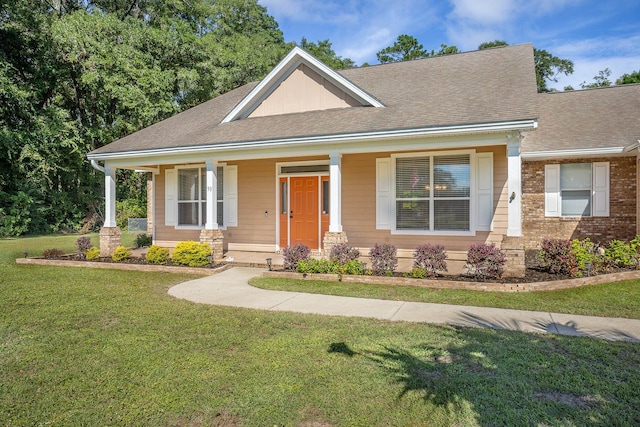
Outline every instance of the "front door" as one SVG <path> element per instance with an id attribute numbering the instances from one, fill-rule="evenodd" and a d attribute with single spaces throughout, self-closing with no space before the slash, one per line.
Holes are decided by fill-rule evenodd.
<path id="1" fill-rule="evenodd" d="M 290 177 L 290 228 L 291 232 L 290 241 L 291 246 L 301 243 L 312 249 L 319 249 L 319 207 L 318 186 L 319 179 L 316 175 L 309 177 Z"/>

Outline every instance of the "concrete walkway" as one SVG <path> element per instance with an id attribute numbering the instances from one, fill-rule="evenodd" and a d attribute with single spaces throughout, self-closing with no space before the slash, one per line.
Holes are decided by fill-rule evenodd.
<path id="1" fill-rule="evenodd" d="M 530 311 L 438 304 L 395 301 L 335 296 L 259 289 L 249 285 L 247 280 L 260 274 L 261 269 L 242 267 L 235 267 L 219 274 L 181 283 L 170 288 L 169 294 L 175 297 L 199 303 L 249 308 L 274 311 L 281 311 L 339 316 L 364 317 L 396 321 L 419 322 L 523 331 L 553 333 L 565 335 L 640 342 L 640 320 L 617 318 L 609 318 Z"/>

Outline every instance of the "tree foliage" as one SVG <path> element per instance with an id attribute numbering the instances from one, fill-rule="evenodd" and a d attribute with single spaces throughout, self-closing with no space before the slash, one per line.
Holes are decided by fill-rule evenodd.
<path id="1" fill-rule="evenodd" d="M 99 214 L 103 176 L 91 168 L 86 159 L 87 152 L 241 85 L 261 78 L 285 55 L 287 47 L 276 22 L 256 0 L 47 0 L 0 0 L 0 163 L 0 235 L 53 231 L 63 228 L 77 228 L 85 217 Z M 119 173 L 118 196 L 145 198 L 144 177 L 126 171 Z M 130 189 L 141 189 L 138 195 Z"/>
<path id="2" fill-rule="evenodd" d="M 399 36 L 393 44 L 379 51 L 376 55 L 380 63 L 386 63 L 404 61 L 436 56 L 459 53 L 459 49 L 455 46 L 449 46 L 442 43 L 438 51 L 433 50 L 429 51 L 425 50 L 423 45 L 419 43 L 415 37 L 403 34 Z"/>
<path id="3" fill-rule="evenodd" d="M 640 70 L 636 71 L 634 71 L 630 73 L 626 73 L 621 76 L 617 79 L 615 83 L 616 85 L 633 84 L 640 83 Z"/>
<path id="4" fill-rule="evenodd" d="M 582 89 L 595 88 L 606 87 L 611 86 L 612 82 L 609 79 L 611 72 L 610 68 L 606 68 L 598 72 L 598 75 L 594 76 L 592 83 L 588 83 L 584 82 L 580 84 Z"/>
<path id="5" fill-rule="evenodd" d="M 536 74 L 536 80 L 538 92 L 548 92 L 554 90 L 548 86 L 548 82 L 558 82 L 558 76 L 561 74 L 568 75 L 573 73 L 574 69 L 574 63 L 570 60 L 560 58 L 545 50 L 534 48 L 534 59 Z M 482 43 L 478 47 L 479 50 L 495 47 L 508 46 L 509 44 L 501 39 Z"/>
<path id="6" fill-rule="evenodd" d="M 316 43 L 310 42 L 305 38 L 303 37 L 299 45 L 303 49 L 304 49 L 310 53 L 315 57 L 332 68 L 336 70 L 351 68 L 356 66 L 355 62 L 349 58 L 343 58 L 336 54 L 332 47 L 332 43 L 327 39 Z"/>

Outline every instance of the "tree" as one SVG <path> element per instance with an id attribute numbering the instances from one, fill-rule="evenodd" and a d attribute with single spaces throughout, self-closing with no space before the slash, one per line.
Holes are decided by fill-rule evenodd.
<path id="1" fill-rule="evenodd" d="M 0 0 L 0 163 L 0 235 L 55 231 L 61 228 L 78 228 L 85 216 L 99 210 L 103 177 L 90 166 L 86 159 L 87 152 L 169 116 L 248 82 L 260 79 L 285 55 L 287 47 L 276 22 L 256 0 L 69 0 Z M 141 177 L 132 173 L 118 173 L 119 189 L 141 189 Z M 135 190 L 118 191 L 118 199 L 135 197 Z"/>
<path id="2" fill-rule="evenodd" d="M 626 73 L 619 77 L 616 81 L 616 85 L 632 84 L 639 83 L 640 83 L 640 70 L 636 71 L 634 71 L 629 74 Z"/>
<path id="3" fill-rule="evenodd" d="M 399 36 L 392 46 L 389 46 L 379 51 L 376 55 L 380 63 L 386 63 L 411 60 L 427 57 L 428 53 L 424 48 L 422 44 L 419 44 L 416 38 L 412 36 L 403 34 Z"/>
<path id="4" fill-rule="evenodd" d="M 567 59 L 562 59 L 545 50 L 534 48 L 534 59 L 536 74 L 536 80 L 538 92 L 547 92 L 552 91 L 547 82 L 558 82 L 557 77 L 561 74 L 568 75 L 573 73 L 574 69 L 574 65 L 572 61 Z M 493 47 L 508 46 L 507 42 L 500 40 L 481 43 L 478 48 L 480 50 Z"/>
<path id="5" fill-rule="evenodd" d="M 299 46 L 307 51 L 324 63 L 336 70 L 351 68 L 356 66 L 355 62 L 349 58 L 343 58 L 337 55 L 332 48 L 332 43 L 327 39 L 316 43 L 307 41 L 307 39 L 303 37 Z"/>
<path id="6" fill-rule="evenodd" d="M 400 35 L 391 47 L 389 46 L 379 51 L 376 55 L 380 63 L 384 63 L 404 61 L 444 55 L 455 54 L 460 52 L 456 46 L 449 46 L 445 44 L 441 44 L 438 51 L 433 50 L 429 51 L 425 50 L 422 44 L 419 44 L 415 37 L 407 35 Z"/>
<path id="7" fill-rule="evenodd" d="M 587 84 L 586 82 L 582 82 L 580 85 L 582 89 L 594 88 L 605 87 L 611 86 L 612 82 L 608 79 L 611 74 L 611 71 L 608 67 L 603 70 L 599 71 L 597 75 L 593 77 L 594 82 Z"/>

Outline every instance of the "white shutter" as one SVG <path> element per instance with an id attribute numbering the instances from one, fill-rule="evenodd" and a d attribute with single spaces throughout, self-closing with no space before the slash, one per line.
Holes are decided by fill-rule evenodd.
<path id="1" fill-rule="evenodd" d="M 393 205 L 393 201 L 391 199 L 391 158 L 378 158 L 376 161 L 376 229 L 391 229 L 391 209 Z"/>
<path id="2" fill-rule="evenodd" d="M 224 190 L 224 218 L 225 226 L 238 226 L 238 169 L 237 165 L 231 165 L 224 168 L 224 183 L 225 187 Z"/>
<path id="3" fill-rule="evenodd" d="M 553 165 L 545 165 L 545 216 L 550 217 L 555 217 L 560 216 L 560 164 L 555 164 Z"/>
<path id="4" fill-rule="evenodd" d="M 493 153 L 489 152 L 487 153 L 478 153 L 476 156 L 476 201 L 476 230 L 481 231 L 492 231 L 493 207 Z"/>
<path id="5" fill-rule="evenodd" d="M 165 226 L 175 226 L 177 223 L 176 219 L 177 215 L 177 173 L 175 169 L 166 169 L 165 174 Z"/>
<path id="6" fill-rule="evenodd" d="M 592 204 L 593 216 L 609 216 L 609 189 L 610 177 L 609 162 L 595 162 L 593 165 L 593 171 L 592 175 L 593 179 L 592 188 L 593 193 Z"/>

